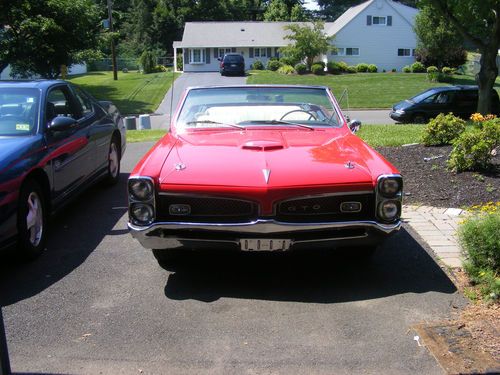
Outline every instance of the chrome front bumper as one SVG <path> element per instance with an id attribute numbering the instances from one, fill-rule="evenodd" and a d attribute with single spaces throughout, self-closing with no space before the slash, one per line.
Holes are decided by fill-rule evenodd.
<path id="1" fill-rule="evenodd" d="M 155 249 L 179 248 L 191 243 L 198 243 L 227 244 L 239 246 L 239 241 L 242 237 L 265 238 L 287 238 L 292 239 L 292 246 L 318 242 L 350 243 L 357 244 L 370 242 L 371 238 L 379 240 L 399 230 L 401 226 L 400 221 L 390 224 L 384 224 L 373 221 L 360 221 L 313 223 L 287 223 L 269 219 L 259 219 L 255 221 L 243 223 L 203 223 L 181 222 L 162 222 L 154 223 L 148 226 L 137 226 L 130 223 L 128 225 L 133 237 L 137 239 L 144 248 Z M 314 238 L 314 233 L 322 233 L 318 238 Z"/>

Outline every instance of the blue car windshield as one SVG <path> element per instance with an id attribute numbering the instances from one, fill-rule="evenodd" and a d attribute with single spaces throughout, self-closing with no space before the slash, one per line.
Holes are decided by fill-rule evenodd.
<path id="1" fill-rule="evenodd" d="M 35 134 L 37 130 L 39 101 L 40 95 L 39 90 L 32 88 L 0 88 L 0 136 L 27 136 Z"/>

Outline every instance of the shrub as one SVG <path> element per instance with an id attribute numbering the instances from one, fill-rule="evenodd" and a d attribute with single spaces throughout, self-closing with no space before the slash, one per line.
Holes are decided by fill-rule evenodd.
<path id="1" fill-rule="evenodd" d="M 448 115 L 440 114 L 429 122 L 424 130 L 423 143 L 427 146 L 442 145 L 451 144 L 453 140 L 459 136 L 465 129 L 465 121 L 449 113 Z"/>
<path id="2" fill-rule="evenodd" d="M 491 299 L 498 299 L 500 292 L 500 284 L 498 280 L 498 276 L 500 272 L 500 230 L 500 211 L 496 211 L 471 217 L 465 220 L 459 230 L 459 239 L 463 249 L 465 258 L 464 267 L 473 282 L 482 284 L 482 294 Z"/>
<path id="3" fill-rule="evenodd" d="M 264 64 L 259 60 L 257 60 L 253 62 L 251 66 L 251 69 L 256 70 L 263 70 L 264 68 Z"/>
<path id="4" fill-rule="evenodd" d="M 386 73 L 386 69 L 383 69 L 382 72 L 385 73 Z"/>
<path id="5" fill-rule="evenodd" d="M 276 60 L 269 60 L 267 63 L 267 67 L 266 65 L 267 70 L 273 71 L 277 71 L 281 66 L 282 65 L 280 61 Z"/>
<path id="6" fill-rule="evenodd" d="M 345 62 L 342 61 L 338 62 L 338 64 L 341 70 L 341 72 L 348 72 L 348 64 Z"/>
<path id="7" fill-rule="evenodd" d="M 141 66 L 144 74 L 152 73 L 154 71 L 156 64 L 156 57 L 153 51 L 145 50 L 141 55 L 139 59 L 139 63 Z"/>
<path id="8" fill-rule="evenodd" d="M 340 67 L 338 62 L 333 61 L 329 61 L 327 64 L 327 69 L 328 73 L 333 74 L 340 74 L 342 71 L 341 67 Z"/>
<path id="9" fill-rule="evenodd" d="M 402 68 L 402 72 L 407 73 L 411 73 L 411 69 L 410 66 L 406 66 Z"/>
<path id="10" fill-rule="evenodd" d="M 307 67 L 306 65 L 302 63 L 299 63 L 294 66 L 295 70 L 299 75 L 303 75 L 303 74 L 307 73 Z"/>
<path id="11" fill-rule="evenodd" d="M 411 71 L 414 73 L 421 73 L 425 72 L 425 67 L 421 62 L 417 61 L 411 65 Z"/>
<path id="12" fill-rule="evenodd" d="M 349 73 L 357 73 L 357 69 L 356 66 L 348 66 L 346 72 Z"/>
<path id="13" fill-rule="evenodd" d="M 449 67 L 443 67 L 441 71 L 443 72 L 441 73 L 448 75 L 452 75 L 454 73 L 454 69 L 453 69 Z"/>
<path id="14" fill-rule="evenodd" d="M 435 66 L 429 66 L 429 68 L 428 66 L 426 70 L 427 72 L 428 73 L 434 73 L 439 72 L 438 68 Z"/>
<path id="15" fill-rule="evenodd" d="M 435 66 L 429 66 L 427 69 L 427 76 L 428 80 L 432 82 L 436 82 L 439 80 L 439 76 L 440 74 L 438 68 Z"/>
<path id="16" fill-rule="evenodd" d="M 287 75 L 295 73 L 295 71 L 293 67 L 289 65 L 283 65 L 278 69 L 278 73 Z"/>
<path id="17" fill-rule="evenodd" d="M 179 55 L 177 55 L 176 63 L 177 69 L 178 71 L 182 71 L 183 69 L 183 55 L 181 54 Z"/>
<path id="18" fill-rule="evenodd" d="M 299 63 L 299 61 L 298 59 L 287 56 L 282 56 L 284 57 L 280 57 L 279 60 L 283 65 L 287 65 L 294 66 L 298 63 Z"/>
<path id="19" fill-rule="evenodd" d="M 317 63 L 313 64 L 311 68 L 311 72 L 316 75 L 323 75 L 324 73 L 324 67 L 320 64 L 315 64 Z"/>
<path id="20" fill-rule="evenodd" d="M 325 62 L 321 61 L 315 61 L 314 60 L 313 65 L 318 64 L 322 66 L 324 70 L 326 67 L 326 66 Z"/>
<path id="21" fill-rule="evenodd" d="M 396 70 L 398 69 L 394 68 L 390 71 L 394 73 L 398 71 Z"/>
<path id="22" fill-rule="evenodd" d="M 449 168 L 457 172 L 470 171 L 480 171 L 489 169 L 491 165 L 492 151 L 500 145 L 500 119 L 495 119 L 482 122 L 480 126 L 475 128 L 470 131 L 462 133 L 453 143 L 453 148 L 448 161 Z"/>
<path id="23" fill-rule="evenodd" d="M 364 63 L 361 63 L 356 65 L 356 68 L 358 72 L 367 72 L 368 70 L 368 64 Z"/>
<path id="24" fill-rule="evenodd" d="M 371 73 L 376 73 L 378 71 L 378 67 L 374 64 L 370 64 L 369 66 L 368 64 L 368 72 Z M 385 70 L 384 71 L 385 73 Z"/>

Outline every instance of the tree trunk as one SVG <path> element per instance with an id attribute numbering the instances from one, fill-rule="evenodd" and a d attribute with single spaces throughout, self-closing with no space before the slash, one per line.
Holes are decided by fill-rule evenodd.
<path id="1" fill-rule="evenodd" d="M 492 113 L 492 97 L 491 93 L 497 76 L 498 76 L 498 68 L 496 62 L 498 51 L 498 47 L 496 43 L 490 43 L 481 50 L 480 66 L 481 65 L 479 73 L 476 76 L 476 80 L 479 86 L 479 95 L 477 112 L 478 112 L 484 115 Z"/>
<path id="2" fill-rule="evenodd" d="M 0 61 L 0 74 L 2 73 L 4 69 L 8 66 L 8 63 L 5 61 Z"/>

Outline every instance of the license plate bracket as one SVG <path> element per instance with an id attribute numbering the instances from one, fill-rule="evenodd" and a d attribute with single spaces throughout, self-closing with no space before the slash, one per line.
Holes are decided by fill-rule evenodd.
<path id="1" fill-rule="evenodd" d="M 289 239 L 264 239 L 260 238 L 256 239 L 240 239 L 240 247 L 242 251 L 285 251 L 289 250 L 292 241 Z"/>

